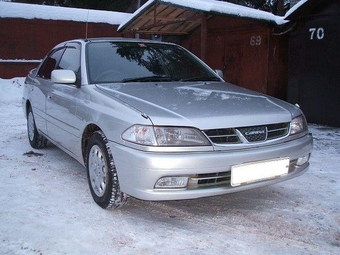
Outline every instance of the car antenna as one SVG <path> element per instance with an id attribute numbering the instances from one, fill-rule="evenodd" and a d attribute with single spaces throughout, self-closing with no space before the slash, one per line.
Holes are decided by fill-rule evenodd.
<path id="1" fill-rule="evenodd" d="M 86 23 L 86 30 L 85 39 L 89 38 L 88 37 L 88 26 L 89 12 L 90 11 L 88 8 Z"/>

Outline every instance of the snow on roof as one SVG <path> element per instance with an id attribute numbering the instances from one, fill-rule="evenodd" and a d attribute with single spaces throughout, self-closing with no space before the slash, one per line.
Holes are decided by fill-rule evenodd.
<path id="1" fill-rule="evenodd" d="M 118 31 L 122 29 L 137 17 L 145 11 L 152 5 L 156 3 L 162 3 L 170 5 L 177 6 L 198 11 L 201 11 L 209 13 L 219 13 L 225 15 L 255 19 L 268 21 L 269 22 L 273 22 L 277 24 L 283 24 L 287 22 L 284 19 L 271 13 L 243 6 L 221 1 L 211 0 L 155 0 L 150 0 L 141 7 L 136 11 L 126 20 L 119 25 Z"/>
<path id="2" fill-rule="evenodd" d="M 318 5 L 323 3 L 324 2 L 328 1 L 326 0 L 300 0 L 297 4 L 292 7 L 286 14 L 284 18 L 289 21 L 298 20 L 300 17 L 314 8 L 317 8 Z"/>
<path id="3" fill-rule="evenodd" d="M 287 12 L 284 18 L 288 17 L 290 15 L 298 9 L 308 1 L 309 0 L 301 0 L 296 4 L 288 11 Z"/>
<path id="4" fill-rule="evenodd" d="M 241 17 L 252 18 L 256 19 L 272 21 L 277 22 L 281 22 L 281 18 L 279 18 L 271 13 L 251 8 L 231 3 L 221 1 L 211 0 L 188 0 L 184 1 L 180 0 L 159 0 L 158 2 L 168 3 L 174 5 L 186 7 L 191 9 L 203 11 L 208 12 L 218 13 Z M 152 0 L 150 1 L 156 1 Z"/>
<path id="5" fill-rule="evenodd" d="M 0 18 L 14 18 L 33 19 L 56 20 L 65 20 L 81 22 L 102 23 L 107 23 L 113 25 L 119 25 L 133 14 L 118 12 L 108 11 L 90 10 L 84 9 L 63 7 L 40 5 L 31 4 L 27 4 L 8 2 L 4 2 L 0 1 Z"/>

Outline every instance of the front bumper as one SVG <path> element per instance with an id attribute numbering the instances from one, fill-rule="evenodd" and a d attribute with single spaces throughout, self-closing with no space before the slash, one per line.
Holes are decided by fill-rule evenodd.
<path id="1" fill-rule="evenodd" d="M 309 166 L 309 161 L 300 166 L 296 166 L 296 159 L 310 154 L 313 146 L 313 136 L 309 134 L 301 138 L 288 142 L 277 145 L 255 148 L 244 150 L 222 151 L 200 152 L 175 152 L 171 153 L 149 152 L 141 151 L 111 142 L 110 145 L 115 162 L 119 179 L 121 190 L 129 195 L 139 199 L 156 201 L 169 200 L 190 199 L 225 194 L 273 184 L 296 177 L 306 172 Z M 230 171 L 232 166 L 245 163 L 285 157 L 289 157 L 291 162 L 290 170 L 287 175 L 273 179 L 261 181 L 236 187 L 232 187 L 230 184 L 210 185 L 204 185 L 201 187 L 192 188 L 192 187 L 176 189 L 154 189 L 155 184 L 160 178 L 170 176 L 183 176 L 218 173 L 224 173 Z"/>

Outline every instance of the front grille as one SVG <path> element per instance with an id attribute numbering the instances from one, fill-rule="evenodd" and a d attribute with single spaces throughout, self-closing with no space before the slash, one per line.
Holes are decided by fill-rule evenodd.
<path id="1" fill-rule="evenodd" d="M 222 172 L 206 174 L 198 174 L 189 176 L 188 188 L 195 188 L 207 186 L 227 185 L 230 185 L 231 173 L 230 171 L 227 172 Z"/>
<path id="2" fill-rule="evenodd" d="M 228 144 L 239 143 L 241 142 L 238 136 L 233 128 L 229 128 L 225 129 L 220 129 L 206 130 L 205 133 L 210 139 L 213 143 L 218 144 Z"/>
<path id="3" fill-rule="evenodd" d="M 281 138 L 287 136 L 289 131 L 289 122 L 287 123 L 282 123 L 266 125 L 245 127 L 234 128 L 216 129 L 205 130 L 204 132 L 214 144 L 238 144 L 245 140 L 250 143 L 257 142 L 262 142 L 275 139 Z"/>
<path id="4" fill-rule="evenodd" d="M 287 135 L 288 135 L 290 125 L 289 124 L 291 123 L 281 123 L 277 124 L 272 124 L 267 126 L 268 137 L 266 138 L 269 140 L 275 139 L 279 138 L 284 137 Z"/>
<path id="5" fill-rule="evenodd" d="M 191 175 L 190 174 L 187 188 L 190 189 L 211 188 L 220 187 L 222 186 L 228 188 L 232 188 L 231 184 L 231 171 L 229 170 L 230 171 L 204 174 L 199 174 Z M 290 161 L 288 174 L 293 173 L 297 168 L 296 164 L 297 160 L 297 159 Z"/>
<path id="6" fill-rule="evenodd" d="M 265 141 L 267 138 L 267 127 L 265 126 L 256 126 L 254 127 L 238 128 L 238 129 L 248 142 L 256 142 Z"/>

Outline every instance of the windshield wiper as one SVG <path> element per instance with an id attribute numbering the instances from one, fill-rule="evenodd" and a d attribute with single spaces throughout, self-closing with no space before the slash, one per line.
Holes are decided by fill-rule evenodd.
<path id="1" fill-rule="evenodd" d="M 190 81 L 220 81 L 220 79 L 216 77 L 206 76 L 202 76 L 198 77 L 193 77 L 179 80 L 181 81 L 185 81 L 183 82 Z"/>
<path id="2" fill-rule="evenodd" d="M 173 80 L 169 77 L 165 76 L 159 76 L 156 75 L 152 76 L 140 77 L 128 78 L 124 79 L 120 82 L 147 82 L 164 81 L 171 81 Z"/>

